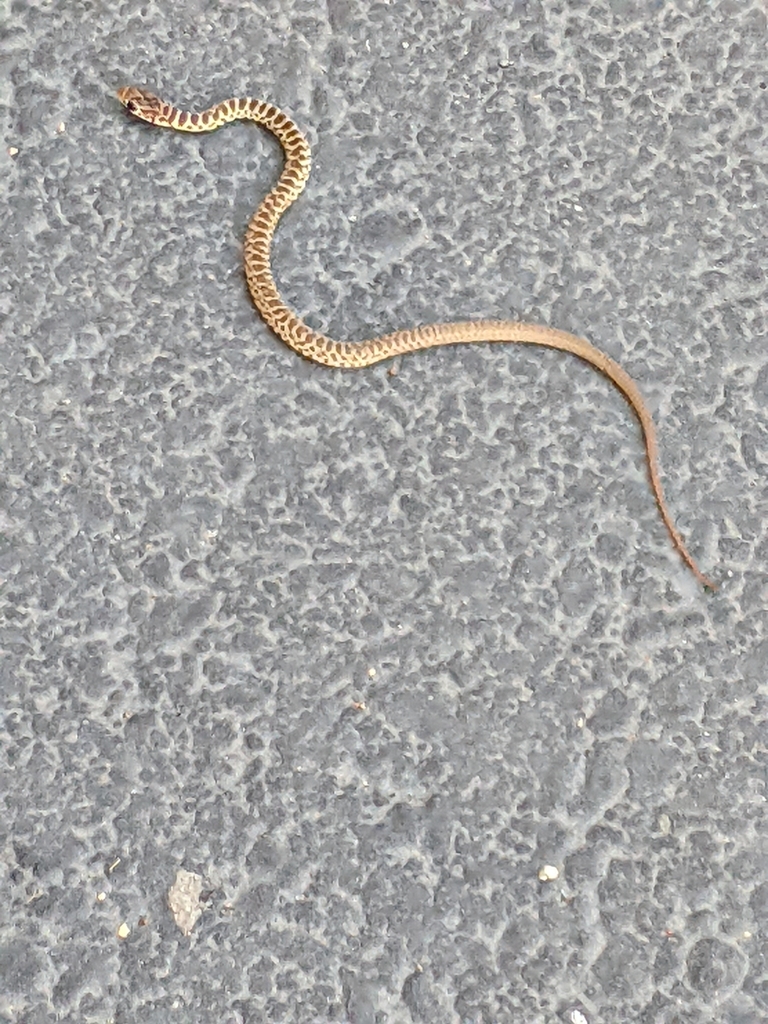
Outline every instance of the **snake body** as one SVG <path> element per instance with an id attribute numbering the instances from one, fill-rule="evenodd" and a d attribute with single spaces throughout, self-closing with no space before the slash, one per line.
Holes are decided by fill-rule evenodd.
<path id="1" fill-rule="evenodd" d="M 654 423 L 636 384 L 619 364 L 581 337 L 557 329 L 520 322 L 486 320 L 438 323 L 403 330 L 355 343 L 339 342 L 311 329 L 284 302 L 276 286 L 271 268 L 271 243 L 280 218 L 303 191 L 311 169 L 310 145 L 296 124 L 278 108 L 269 103 L 251 98 L 228 99 L 199 114 L 182 111 L 145 90 L 132 86 L 119 89 L 118 98 L 131 114 L 152 125 L 197 133 L 212 131 L 232 121 L 247 120 L 256 122 L 276 136 L 284 149 L 285 163 L 276 185 L 261 203 L 247 227 L 244 242 L 245 275 L 252 300 L 263 319 L 288 346 L 303 357 L 329 367 L 362 368 L 401 354 L 437 346 L 478 342 L 496 342 L 534 344 L 574 354 L 604 374 L 625 395 L 642 427 L 651 487 L 663 521 L 673 543 L 686 565 L 702 585 L 714 591 L 717 586 L 700 571 L 674 524 L 663 495 L 658 464 L 658 452 Z"/>

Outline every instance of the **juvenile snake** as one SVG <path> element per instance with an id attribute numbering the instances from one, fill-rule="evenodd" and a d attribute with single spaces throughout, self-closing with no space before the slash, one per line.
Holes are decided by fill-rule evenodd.
<path id="1" fill-rule="evenodd" d="M 181 111 L 143 89 L 126 86 L 118 91 L 118 98 L 131 114 L 153 125 L 196 133 L 212 131 L 235 120 L 251 120 L 275 134 L 284 149 L 285 163 L 276 186 L 269 192 L 249 222 L 244 241 L 245 276 L 254 304 L 266 323 L 290 348 L 310 360 L 331 367 L 362 368 L 394 356 L 436 346 L 477 342 L 498 342 L 536 344 L 574 354 L 606 375 L 628 400 L 642 427 L 651 487 L 663 521 L 677 551 L 698 581 L 712 591 L 717 586 L 700 571 L 674 524 L 664 498 L 659 473 L 656 436 L 652 418 L 634 381 L 616 362 L 582 338 L 557 329 L 525 323 L 489 320 L 441 323 L 406 329 L 356 343 L 338 342 L 310 329 L 281 299 L 271 271 L 271 244 L 280 217 L 304 189 L 311 167 L 310 146 L 298 127 L 285 113 L 269 103 L 249 98 L 228 99 L 199 114 Z"/>

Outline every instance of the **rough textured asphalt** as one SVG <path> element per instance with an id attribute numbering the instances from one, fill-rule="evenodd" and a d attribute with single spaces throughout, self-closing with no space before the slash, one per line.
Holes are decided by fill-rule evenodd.
<path id="1" fill-rule="evenodd" d="M 0 1022 L 460 1024 L 749 1023 L 768 1020 L 768 862 L 765 813 L 768 632 L 766 241 L 767 18 L 763 2 L 633 2 L 187 0 L 183 3 L 15 0 L 5 5 L 0 52 L 0 332 Z M 302 362 L 267 331 L 249 302 L 239 261 L 243 226 L 281 168 L 278 144 L 251 124 L 196 138 L 130 122 L 113 91 L 135 81 L 192 110 L 236 94 L 262 96 L 290 111 L 312 140 L 316 160 L 309 188 L 278 231 L 274 269 L 287 300 L 314 326 L 347 340 L 433 319 L 513 316 L 585 334 L 635 377 L 658 423 L 666 497 L 694 556 L 723 586 L 714 596 L 699 589 L 671 547 L 649 492 L 638 425 L 619 392 L 572 356 L 513 346 L 430 351 L 362 372 L 333 372 Z M 185 937 L 167 902 L 179 868 L 199 876 L 203 912 Z"/>

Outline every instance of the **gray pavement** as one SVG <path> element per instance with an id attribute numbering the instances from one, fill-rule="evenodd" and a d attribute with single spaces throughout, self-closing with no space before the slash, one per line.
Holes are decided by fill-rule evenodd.
<path id="1" fill-rule="evenodd" d="M 762 1 L 567 3 L 188 0 L 180 4 L 16 1 L 5 7 L 1 51 L 0 396 L 0 1021 L 4 1022 L 561 1024 L 749 1022 L 768 1020 L 768 865 L 765 804 L 768 701 L 768 350 L 766 346 L 766 11 Z M 313 326 L 350 340 L 417 323 L 467 317 L 528 318 L 588 336 L 636 378 L 658 424 L 664 485 L 677 524 L 719 593 L 702 592 L 672 548 L 649 492 L 638 425 L 622 396 L 597 372 L 566 354 L 506 345 L 436 350 L 356 373 L 303 363 L 264 327 L 246 295 L 239 254 L 245 222 L 280 170 L 279 145 L 251 124 L 196 138 L 130 122 L 113 93 L 133 81 L 193 110 L 232 95 L 259 95 L 289 110 L 312 139 L 315 161 L 309 188 L 278 231 L 274 268 L 285 297 Z M 171 890 L 179 868 L 194 874 L 200 894 L 185 919 Z"/>

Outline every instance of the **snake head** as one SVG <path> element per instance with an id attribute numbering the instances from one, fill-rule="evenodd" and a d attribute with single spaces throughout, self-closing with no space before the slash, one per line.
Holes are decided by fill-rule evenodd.
<path id="1" fill-rule="evenodd" d="M 157 97 L 148 91 L 134 86 L 129 86 L 118 89 L 117 95 L 120 102 L 125 106 L 129 113 L 151 124 L 161 123 L 164 115 L 166 105 Z"/>

